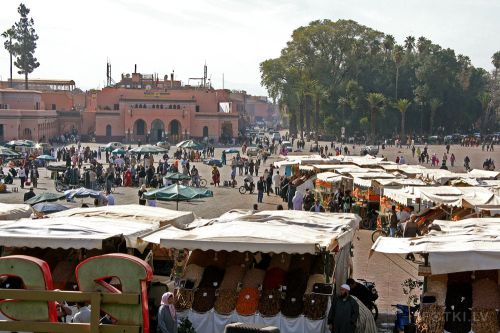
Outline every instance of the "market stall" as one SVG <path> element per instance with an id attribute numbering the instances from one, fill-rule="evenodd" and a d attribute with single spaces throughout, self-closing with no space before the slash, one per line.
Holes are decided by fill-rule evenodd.
<path id="1" fill-rule="evenodd" d="M 419 274 L 425 277 L 424 291 L 421 300 L 421 308 L 417 324 L 420 329 L 430 333 L 447 331 L 452 332 L 499 332 L 497 312 L 500 308 L 500 242 L 497 236 L 500 232 L 500 218 L 473 218 L 462 220 L 457 222 L 437 220 L 433 222 L 434 229 L 424 236 L 415 238 L 397 238 L 381 237 L 374 244 L 370 252 L 378 252 L 388 254 L 404 254 L 411 253 L 423 256 L 424 264 L 419 266 Z"/>
<path id="2" fill-rule="evenodd" d="M 222 332 L 226 324 L 237 321 L 249 323 L 259 323 L 276 326 L 283 332 L 323 332 L 327 330 L 326 317 L 332 286 L 328 281 L 333 277 L 336 284 L 343 283 L 349 274 L 350 244 L 359 223 L 359 218 L 353 214 L 327 214 L 290 211 L 267 211 L 259 212 L 231 211 L 217 219 L 212 219 L 200 227 L 190 230 L 180 230 L 174 227 L 167 227 L 145 237 L 143 241 L 158 243 L 165 247 L 192 251 L 183 270 L 179 276 L 176 292 L 176 306 L 180 317 L 188 317 L 198 333 Z"/>
<path id="3" fill-rule="evenodd" d="M 0 220 L 15 220 L 17 219 L 30 217 L 32 211 L 29 205 L 23 204 L 10 204 L 0 203 Z"/>
<path id="4" fill-rule="evenodd" d="M 162 208 L 131 204 L 132 205 L 119 205 L 70 209 L 56 214 L 52 214 L 52 217 L 94 217 L 127 220 L 138 222 L 151 223 L 158 223 L 160 227 L 170 224 L 182 229 L 188 224 L 192 222 L 195 218 L 193 213 Z"/>

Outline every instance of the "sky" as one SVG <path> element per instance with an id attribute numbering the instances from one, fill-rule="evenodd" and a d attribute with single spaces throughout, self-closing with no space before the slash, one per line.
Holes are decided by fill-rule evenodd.
<path id="1" fill-rule="evenodd" d="M 161 77 L 175 70 L 175 77 L 186 83 L 196 84 L 188 78 L 203 76 L 203 64 L 207 64 L 209 77 L 215 89 L 224 87 L 228 89 L 243 90 L 255 95 L 267 95 L 266 90 L 260 84 L 259 63 L 267 59 L 278 57 L 294 29 L 317 19 L 351 19 L 372 28 L 395 36 L 398 43 L 402 43 L 407 35 L 424 36 L 445 48 L 453 48 L 456 53 L 469 56 L 474 66 L 492 70 L 491 56 L 500 49 L 500 0 L 277 0 L 150 0 L 23 0 L 31 12 L 39 38 L 36 56 L 41 64 L 30 77 L 49 79 L 73 79 L 81 89 L 102 88 L 105 84 L 107 59 L 111 61 L 113 80 L 119 81 L 121 74 L 133 72 L 135 63 L 140 73 L 158 73 Z M 0 0 L 0 32 L 6 31 L 18 18 L 17 9 L 20 0 Z M 0 47 L 0 79 L 5 80 L 9 77 L 9 54 Z"/>

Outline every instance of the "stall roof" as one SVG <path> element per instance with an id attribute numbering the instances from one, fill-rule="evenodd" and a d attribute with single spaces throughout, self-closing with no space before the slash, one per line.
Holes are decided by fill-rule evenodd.
<path id="1" fill-rule="evenodd" d="M 400 204 L 406 205 L 410 202 L 415 202 L 415 200 L 420 197 L 415 193 L 413 187 L 399 188 L 390 188 L 386 187 L 383 191 L 383 196 L 385 196 L 394 201 Z"/>
<path id="2" fill-rule="evenodd" d="M 0 203 L 0 220 L 14 220 L 22 218 L 26 218 L 31 216 L 32 212 L 29 205 L 21 204 L 10 204 Z"/>
<path id="3" fill-rule="evenodd" d="M 185 248 L 189 249 L 239 251 L 286 253 L 317 253 L 321 247 L 325 247 L 329 250 L 333 250 L 337 246 L 342 247 L 351 241 L 359 223 L 359 217 L 353 214 L 331 214 L 290 211 L 265 211 L 257 213 L 240 211 L 232 211 L 216 219 L 210 220 L 211 224 L 186 231 L 171 227 L 167 227 L 143 238 L 145 242 L 158 243 L 165 247 L 172 248 Z"/>
<path id="4" fill-rule="evenodd" d="M 328 172 L 330 171 L 326 172 L 318 173 L 316 176 L 319 180 L 327 182 L 336 183 L 341 182 L 344 177 L 343 176 L 333 172 Z"/>
<path id="5" fill-rule="evenodd" d="M 445 221 L 437 220 L 432 223 L 439 226 L 441 231 L 432 231 L 425 236 L 414 238 L 401 238 L 379 237 L 372 247 L 371 252 L 400 254 L 413 253 L 428 253 L 432 274 L 442 274 L 465 271 L 500 269 L 500 218 L 473 218 L 459 221 Z"/>
<path id="6" fill-rule="evenodd" d="M 478 179 L 499 179 L 500 177 L 500 172 L 498 171 L 492 171 L 477 169 L 473 169 L 468 173 L 469 177 L 472 177 Z"/>
<path id="7" fill-rule="evenodd" d="M 137 238 L 150 232 L 158 228 L 158 224 L 150 224 L 106 218 L 62 217 L 52 218 L 36 219 L 38 220 L 26 219 L 7 222 L 0 224 L 0 246 L 24 247 L 57 248 L 69 249 L 70 248 L 101 249 L 103 244 L 103 240 L 114 237 L 123 236 L 127 243 L 127 247 L 135 248 L 143 250 L 145 245 L 140 241 Z"/>
<path id="8" fill-rule="evenodd" d="M 386 179 L 375 179 L 374 181 L 378 183 L 382 186 L 426 186 L 427 184 L 423 181 L 419 179 L 390 179 L 384 178 Z"/>
<path id="9" fill-rule="evenodd" d="M 351 163 L 360 166 L 379 166 L 382 164 L 386 163 L 383 158 L 370 156 L 371 155 L 359 156 L 353 156 L 349 155 L 349 156 L 340 155 L 338 156 L 332 156 L 330 159 L 334 161 L 338 161 L 340 163 Z"/>
<path id="10" fill-rule="evenodd" d="M 76 208 L 57 213 L 50 215 L 53 217 L 92 217 L 120 219 L 146 223 L 156 223 L 162 226 L 170 224 L 182 229 L 188 224 L 192 222 L 196 218 L 192 212 L 177 211 L 163 208 L 138 205 L 131 204 L 133 205 L 119 205 L 85 208 Z"/>
<path id="11" fill-rule="evenodd" d="M 461 177 L 464 175 L 460 174 L 454 173 L 448 170 L 440 169 L 422 169 L 421 172 L 423 178 L 426 179 L 432 180 L 440 184 L 444 184 L 448 182 L 448 181 L 452 179 L 456 179 Z"/>

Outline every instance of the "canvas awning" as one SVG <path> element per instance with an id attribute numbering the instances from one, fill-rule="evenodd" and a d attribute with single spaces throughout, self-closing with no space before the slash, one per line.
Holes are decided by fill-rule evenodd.
<path id="1" fill-rule="evenodd" d="M 16 220 L 22 218 L 26 218 L 31 216 L 32 212 L 29 205 L 23 204 L 10 204 L 0 203 L 0 220 Z"/>
<path id="2" fill-rule="evenodd" d="M 23 219 L 16 221 L 6 221 L 0 225 L 0 245 L 12 247 L 29 247 L 75 249 L 83 248 L 88 249 L 101 249 L 103 245 L 103 241 L 109 238 L 123 236 L 129 248 L 135 248 L 141 251 L 148 245 L 137 238 L 159 228 L 157 223 L 152 224 L 115 219 L 106 218 L 84 217 L 54 217 L 34 220 L 30 219 Z"/>
<path id="3" fill-rule="evenodd" d="M 196 218 L 192 212 L 187 212 L 167 209 L 158 207 L 154 207 L 131 204 L 132 205 L 119 205 L 95 207 L 83 208 L 76 208 L 53 214 L 52 217 L 93 217 L 119 219 L 133 221 L 140 223 L 156 223 L 162 226 L 170 224 L 182 229 L 186 225 L 192 222 Z"/>
<path id="4" fill-rule="evenodd" d="M 391 254 L 422 253 L 428 253 L 432 274 L 443 274 L 466 271 L 500 269 L 500 223 L 500 218 L 472 218 L 456 222 L 436 220 L 433 224 L 440 227 L 441 231 L 432 231 L 425 236 L 413 238 L 399 238 L 379 237 L 372 247 L 371 252 L 377 252 Z"/>
<path id="5" fill-rule="evenodd" d="M 383 178 L 385 179 L 376 179 L 373 181 L 383 186 L 426 186 L 427 184 L 423 181 L 419 179 L 399 179 L 401 178 L 395 179 L 389 179 Z"/>
<path id="6" fill-rule="evenodd" d="M 385 187 L 383 190 L 383 196 L 384 196 L 400 204 L 404 205 L 408 205 L 408 203 L 412 203 L 416 201 L 419 197 L 415 192 L 413 187 L 399 188 L 393 188 Z"/>
<path id="7" fill-rule="evenodd" d="M 344 177 L 338 174 L 331 172 L 321 172 L 323 173 L 318 173 L 316 176 L 318 180 L 326 182 L 335 183 L 341 182 Z"/>
<path id="8" fill-rule="evenodd" d="M 143 238 L 147 242 L 158 243 L 167 248 L 186 248 L 192 250 L 196 249 L 222 251 L 240 251 L 286 253 L 318 253 L 322 247 L 333 251 L 337 246 L 342 247 L 349 243 L 352 239 L 359 223 L 359 217 L 353 214 L 326 214 L 320 213 L 277 211 L 265 211 L 257 213 L 238 211 L 230 211 L 228 216 L 223 215 L 219 218 L 211 220 L 210 224 L 187 231 L 171 227 L 163 228 Z"/>
<path id="9" fill-rule="evenodd" d="M 500 177 L 500 172 L 498 171 L 492 171 L 477 169 L 472 169 L 468 174 L 469 177 L 472 177 L 478 179 L 499 179 Z"/>

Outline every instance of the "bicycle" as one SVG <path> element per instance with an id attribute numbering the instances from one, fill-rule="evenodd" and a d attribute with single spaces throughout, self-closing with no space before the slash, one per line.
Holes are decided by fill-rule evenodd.
<path id="1" fill-rule="evenodd" d="M 195 182 L 192 178 L 191 182 L 191 186 L 193 187 L 206 188 L 207 186 L 207 180 L 203 178 L 199 177 L 198 180 L 198 182 Z"/>
<path id="2" fill-rule="evenodd" d="M 385 218 L 381 217 L 383 218 L 378 219 L 377 222 L 377 228 L 376 230 L 372 232 L 371 237 L 373 244 L 380 237 L 389 237 L 390 235 L 390 230 L 389 223 L 385 222 Z M 401 228 L 398 225 L 395 236 L 393 236 L 398 238 L 403 237 L 403 233 Z"/>

